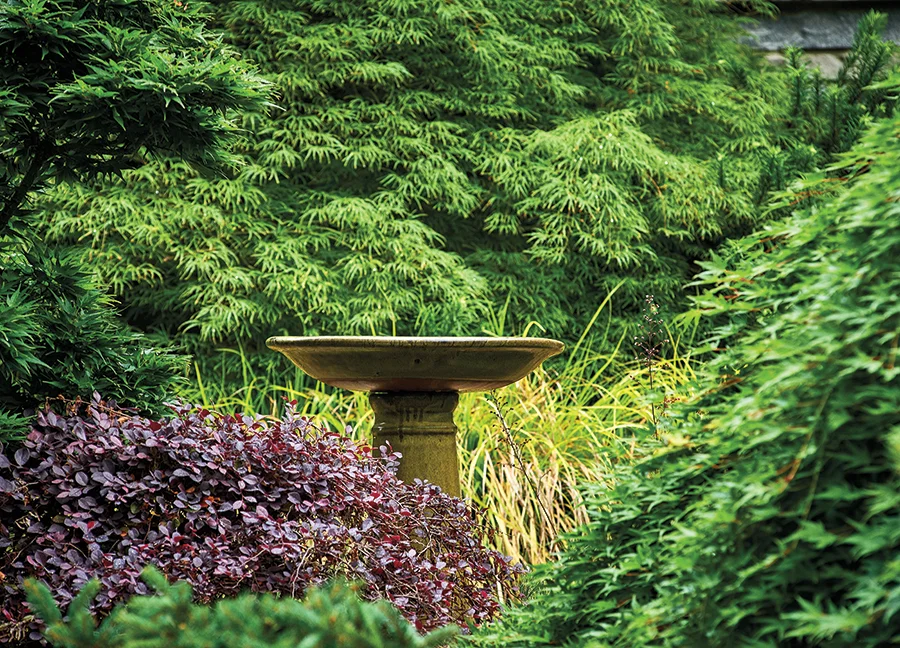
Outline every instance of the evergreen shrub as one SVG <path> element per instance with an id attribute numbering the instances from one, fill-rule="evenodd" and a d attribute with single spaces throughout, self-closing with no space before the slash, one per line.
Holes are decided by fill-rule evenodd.
<path id="1" fill-rule="evenodd" d="M 361 602 L 354 587 L 338 582 L 328 586 L 309 588 L 302 602 L 288 597 L 277 598 L 269 594 L 245 594 L 204 606 L 194 604 L 190 584 L 183 582 L 170 585 L 161 573 L 149 566 L 141 576 L 160 595 L 134 597 L 125 605 L 119 606 L 97 626 L 90 613 L 90 599 L 100 588 L 98 581 L 90 581 L 68 607 L 68 617 L 64 620 L 49 589 L 40 582 L 26 581 L 30 605 L 47 625 L 44 636 L 57 648 L 231 648 L 255 646 L 273 648 L 425 648 L 445 644 L 455 633 L 455 626 L 448 626 L 421 637 L 393 606 L 382 600 L 375 603 Z"/>
<path id="2" fill-rule="evenodd" d="M 299 596 L 307 586 L 341 574 L 362 583 L 367 598 L 383 597 L 393 602 L 420 631 L 452 623 L 481 623 L 496 615 L 502 597 L 515 597 L 519 567 L 482 545 L 483 532 L 477 512 L 428 483 L 406 484 L 396 479 L 396 454 L 373 459 L 369 450 L 338 434 L 323 432 L 288 409 L 280 421 L 178 408 L 171 419 L 151 420 L 123 412 L 96 397 L 89 403 L 71 403 L 63 415 L 45 409 L 21 448 L 0 455 L 0 570 L 4 575 L 0 588 L 0 641 L 27 634 L 30 625 L 21 584 L 29 574 L 46 582 L 63 605 L 89 580 L 97 577 L 101 586 L 92 608 L 102 616 L 131 594 L 148 592 L 138 577 L 145 563 L 155 564 L 170 578 L 189 581 L 200 603 L 248 590 Z"/>
<path id="3" fill-rule="evenodd" d="M 262 109 L 267 95 L 262 80 L 212 33 L 204 29 L 202 8 L 192 3 L 178 4 L 161 0 L 26 0 L 4 4 L 0 10 L 0 145 L 4 159 L 0 169 L 0 232 L 29 212 L 26 208 L 31 193 L 51 180 L 85 179 L 133 168 L 143 154 L 164 153 L 207 164 L 224 160 L 220 141 L 235 130 L 228 111 Z"/>
<path id="4" fill-rule="evenodd" d="M 147 156 L 166 154 L 207 166 L 229 158 L 222 145 L 235 131 L 232 111 L 266 108 L 267 85 L 214 34 L 205 29 L 199 3 L 162 0 L 22 0 L 0 4 L 0 441 L 28 432 L 24 412 L 61 393 L 88 397 L 96 389 L 129 405 L 154 411 L 184 372 L 182 362 L 125 329 L 107 292 L 89 280 L 82 264 L 35 235 L 34 199 L 40 191 L 69 182 L 113 175 L 136 166 Z"/>
<path id="5" fill-rule="evenodd" d="M 87 395 L 98 389 L 129 404 L 160 413 L 164 402 L 184 382 L 187 360 L 167 350 L 154 348 L 146 337 L 131 330 L 119 319 L 113 298 L 99 288 L 78 262 L 40 246 L 26 251 L 17 246 L 0 247 L 0 441 L 22 438 L 27 433 L 30 417 L 25 414 L 33 411 L 47 399 L 63 393 Z"/>
<path id="6" fill-rule="evenodd" d="M 558 561 L 540 570 L 540 594 L 526 607 L 504 618 L 477 639 L 478 645 L 521 646 L 558 645 L 608 647 L 783 647 L 876 648 L 896 644 L 900 631 L 900 373 L 897 354 L 900 324 L 900 119 L 897 115 L 869 127 L 859 144 L 827 173 L 811 175 L 781 198 L 794 215 L 751 236 L 729 243 L 705 265 L 699 282 L 704 291 L 690 317 L 707 315 L 720 324 L 710 342 L 713 357 L 705 374 L 706 389 L 692 405 L 671 410 L 668 432 L 644 445 L 644 459 L 606 475 L 614 485 L 588 487 L 591 522 L 569 535 Z M 896 80 L 879 88 L 896 95 Z"/>

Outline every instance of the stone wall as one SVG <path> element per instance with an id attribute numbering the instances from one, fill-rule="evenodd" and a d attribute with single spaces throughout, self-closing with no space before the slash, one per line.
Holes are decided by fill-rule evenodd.
<path id="1" fill-rule="evenodd" d="M 842 57 L 851 46 L 858 21 L 868 10 L 875 9 L 888 15 L 888 25 L 885 36 L 896 42 L 900 42 L 900 2 L 890 2 L 866 0 L 845 0 L 841 2 L 826 0 L 814 0 L 794 1 L 783 0 L 775 3 L 781 12 L 775 20 L 762 20 L 750 29 L 749 43 L 756 48 L 769 53 L 766 58 L 776 64 L 784 62 L 783 51 L 790 46 L 798 46 L 804 49 L 812 65 L 819 67 L 826 78 L 834 78 L 841 66 Z"/>

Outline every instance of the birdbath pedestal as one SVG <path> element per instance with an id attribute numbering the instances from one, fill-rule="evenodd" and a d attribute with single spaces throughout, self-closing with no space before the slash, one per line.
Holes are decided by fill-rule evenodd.
<path id="1" fill-rule="evenodd" d="M 284 354 L 307 374 L 323 383 L 348 390 L 369 392 L 369 400 L 375 415 L 373 448 L 388 444 L 402 455 L 398 472 L 399 479 L 409 482 L 418 477 L 439 486 L 453 497 L 461 495 L 453 413 L 458 403 L 460 392 L 490 391 L 516 382 L 538 367 L 546 359 L 562 352 L 564 345 L 559 341 L 541 338 L 497 337 L 335 337 L 272 337 L 267 340 L 268 347 Z"/>

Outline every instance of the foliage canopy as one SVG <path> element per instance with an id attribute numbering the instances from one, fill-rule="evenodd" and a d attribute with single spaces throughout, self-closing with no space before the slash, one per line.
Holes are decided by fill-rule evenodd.
<path id="1" fill-rule="evenodd" d="M 22 412 L 59 393 L 88 396 L 96 389 L 138 407 L 157 407 L 176 382 L 182 363 L 168 353 L 154 351 L 146 340 L 124 328 L 105 290 L 98 290 L 79 262 L 36 239 L 30 205 L 36 191 L 71 181 L 107 176 L 140 163 L 144 156 L 165 153 L 208 165 L 225 161 L 221 141 L 235 131 L 228 111 L 264 108 L 267 95 L 265 83 L 203 26 L 199 11 L 185 4 L 153 0 L 23 0 L 0 4 L 0 280 L 0 440 L 23 431 Z"/>
<path id="2" fill-rule="evenodd" d="M 187 159 L 210 162 L 220 158 L 217 140 L 233 129 L 225 117 L 226 110 L 258 108 L 265 96 L 258 80 L 212 35 L 201 27 L 199 13 L 185 3 L 139 0 L 88 2 L 81 0 L 26 0 L 4 4 L 0 17 L 0 75 L 4 81 L 0 97 L 0 203 L 0 231 L 15 217 L 19 217 L 28 194 L 49 178 L 76 179 L 114 172 L 133 165 L 138 153 L 170 152 Z"/>
<path id="3" fill-rule="evenodd" d="M 518 331 L 533 319 L 561 338 L 574 338 L 597 307 L 598 297 L 623 280 L 621 309 L 637 308 L 647 291 L 674 305 L 697 260 L 725 237 L 747 232 L 760 221 L 759 200 L 798 169 L 806 168 L 826 154 L 801 138 L 806 121 L 791 118 L 787 85 L 736 42 L 741 23 L 725 4 L 709 0 L 605 0 L 589 3 L 536 0 L 281 2 L 250 0 L 216 4 L 213 20 L 245 60 L 254 62 L 279 92 L 280 109 L 267 116 L 244 112 L 240 160 L 227 178 L 211 178 L 180 162 L 156 161 L 111 182 L 59 187 L 41 203 L 51 239 L 76 246 L 87 264 L 126 301 L 130 322 L 183 337 L 190 349 L 207 352 L 215 345 L 255 344 L 272 333 L 478 333 L 487 311 L 507 305 L 508 327 Z"/>

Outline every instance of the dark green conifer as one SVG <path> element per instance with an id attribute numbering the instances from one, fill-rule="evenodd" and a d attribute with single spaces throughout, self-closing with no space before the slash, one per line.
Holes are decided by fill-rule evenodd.
<path id="1" fill-rule="evenodd" d="M 48 248 L 40 239 L 30 203 L 37 191 L 60 186 L 62 182 L 109 176 L 139 163 L 142 156 L 165 153 L 180 156 L 206 166 L 224 161 L 220 141 L 235 130 L 226 113 L 234 109 L 263 108 L 266 89 L 218 38 L 203 30 L 200 15 L 192 6 L 160 0 L 21 0 L 0 4 L 0 376 L 0 440 L 23 430 L 21 413 L 50 395 L 89 396 L 96 388 L 128 405 L 158 406 L 176 380 L 183 364 L 170 354 L 150 349 L 145 340 L 123 327 L 106 292 L 98 290 L 71 255 Z"/>
<path id="2" fill-rule="evenodd" d="M 207 606 L 193 604 L 191 587 L 186 583 L 169 584 L 163 575 L 151 567 L 146 567 L 141 577 L 158 592 L 158 596 L 136 596 L 102 620 L 98 626 L 88 607 L 100 587 L 97 581 L 88 582 L 72 602 L 64 619 L 46 586 L 33 580 L 25 582 L 30 604 L 47 626 L 44 637 L 57 648 L 429 648 L 447 644 L 457 632 L 456 626 L 438 629 L 422 637 L 388 601 L 364 602 L 359 599 L 353 586 L 341 582 L 310 589 L 302 600 L 249 593 Z"/>

